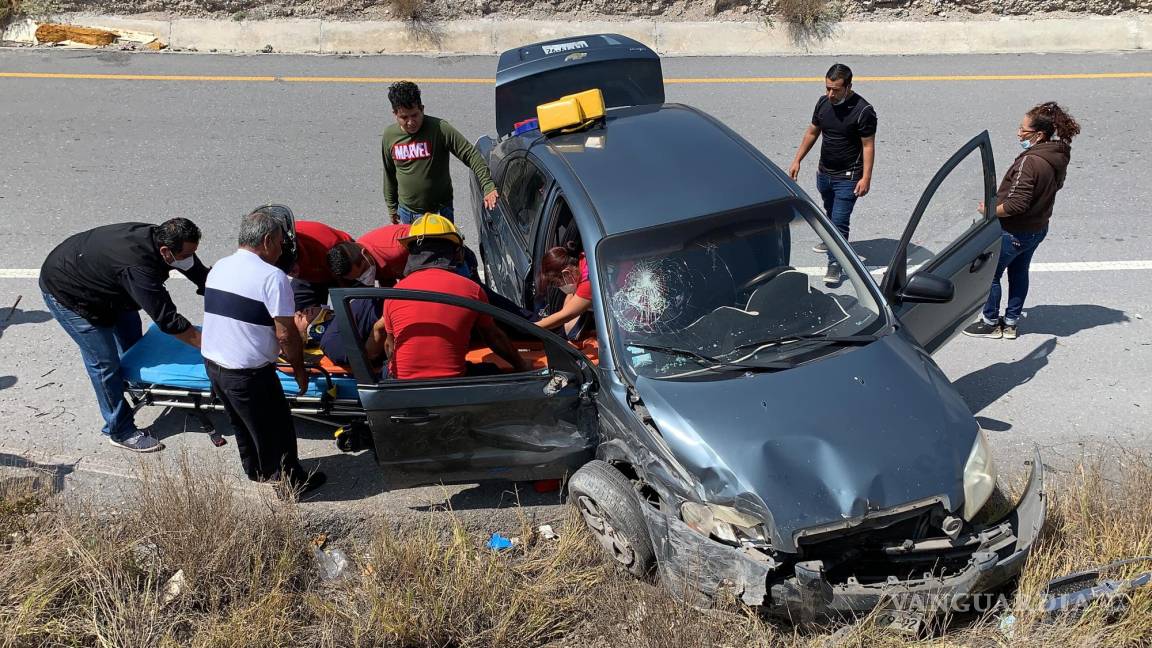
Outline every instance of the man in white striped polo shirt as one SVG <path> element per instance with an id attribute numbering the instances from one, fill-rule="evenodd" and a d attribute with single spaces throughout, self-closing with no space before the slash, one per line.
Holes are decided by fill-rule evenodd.
<path id="1" fill-rule="evenodd" d="M 285 232 L 272 209 L 260 208 L 243 218 L 239 235 L 239 250 L 215 264 L 206 281 L 202 352 L 213 390 L 223 402 L 235 432 L 236 443 L 245 473 L 253 481 L 283 480 L 296 496 L 320 486 L 326 479 L 322 472 L 307 473 L 298 461 L 296 436 L 290 410 L 274 365 L 281 351 L 292 367 L 301 393 L 307 390 L 308 380 L 303 362 L 302 341 L 294 322 L 294 299 L 289 277 L 273 264 L 281 255 Z"/>

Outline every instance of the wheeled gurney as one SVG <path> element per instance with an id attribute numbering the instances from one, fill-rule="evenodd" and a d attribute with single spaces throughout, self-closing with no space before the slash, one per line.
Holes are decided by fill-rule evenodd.
<path id="1" fill-rule="evenodd" d="M 154 324 L 145 334 L 121 359 L 121 368 L 126 381 L 126 394 L 134 410 L 146 406 L 156 406 L 193 410 L 206 430 L 212 433 L 212 426 L 203 415 L 206 411 L 225 411 L 222 402 L 213 395 L 202 357 L 198 350 L 161 331 Z M 309 365 L 310 383 L 308 391 L 299 396 L 297 383 L 287 366 L 281 367 L 280 380 L 293 415 L 337 427 L 366 416 L 357 393 L 356 380 L 343 369 L 324 359 Z"/>

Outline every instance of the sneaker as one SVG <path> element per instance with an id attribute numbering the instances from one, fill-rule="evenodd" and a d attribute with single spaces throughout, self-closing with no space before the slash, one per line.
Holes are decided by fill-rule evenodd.
<path id="1" fill-rule="evenodd" d="M 830 262 L 827 267 L 826 273 L 823 279 L 824 284 L 828 286 L 834 287 L 840 284 L 842 279 L 842 270 L 840 265 L 835 262 Z"/>
<path id="2" fill-rule="evenodd" d="M 981 318 L 961 331 L 966 335 L 973 337 L 977 337 L 997 339 L 1003 337 L 1003 331 L 1001 323 L 999 321 L 995 324 L 988 324 L 983 318 Z"/>
<path id="3" fill-rule="evenodd" d="M 1002 335 L 1003 339 L 1014 340 L 1018 338 L 1018 328 L 1017 324 L 1012 324 L 1002 323 Z"/>
<path id="4" fill-rule="evenodd" d="M 826 244 L 821 241 L 812 247 L 812 251 L 817 253 L 826 254 L 828 251 Z"/>
<path id="5" fill-rule="evenodd" d="M 142 432 L 137 431 L 128 436 L 118 440 L 113 437 L 109 438 L 110 443 L 115 446 L 132 451 L 140 453 L 146 453 L 158 451 L 164 448 L 163 444 L 157 439 Z"/>

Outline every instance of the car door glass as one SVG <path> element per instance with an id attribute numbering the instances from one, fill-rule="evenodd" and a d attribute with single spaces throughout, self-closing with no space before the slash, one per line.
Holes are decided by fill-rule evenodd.
<path id="1" fill-rule="evenodd" d="M 934 193 L 910 239 L 906 255 L 908 276 L 910 276 L 953 244 L 994 216 L 984 216 L 979 213 L 978 207 L 984 197 L 984 174 L 979 148 L 975 148 L 949 173 Z"/>
<path id="2" fill-rule="evenodd" d="M 545 197 L 544 192 L 546 185 L 545 176 L 537 167 L 525 158 L 520 158 L 510 163 L 505 182 L 504 194 L 509 208 L 511 221 L 526 240 L 530 236 L 533 225 L 539 214 Z"/>
<path id="3" fill-rule="evenodd" d="M 465 377 L 497 376 L 516 373 L 508 361 L 498 353 L 480 334 L 485 320 L 492 322 L 497 319 L 469 308 L 416 299 L 394 299 L 385 302 L 384 315 L 385 327 L 392 336 L 396 346 L 394 354 L 383 363 L 386 371 L 379 384 L 383 387 L 401 384 L 410 380 L 455 380 Z M 556 368 L 551 361 L 543 340 L 505 325 L 501 327 L 515 352 L 527 365 L 527 372 L 519 375 L 544 375 Z M 582 352 L 594 354 L 598 351 L 598 344 L 574 344 Z"/>

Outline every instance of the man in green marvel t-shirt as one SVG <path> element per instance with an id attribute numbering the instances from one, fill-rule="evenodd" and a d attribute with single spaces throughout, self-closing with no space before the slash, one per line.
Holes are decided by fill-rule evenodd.
<path id="1" fill-rule="evenodd" d="M 426 212 L 437 213 L 453 220 L 453 192 L 449 168 L 449 153 L 469 165 L 484 193 L 484 207 L 490 210 L 495 207 L 498 195 L 486 163 L 473 145 L 448 122 L 425 114 L 418 85 L 408 81 L 399 81 L 390 86 L 388 96 L 396 121 L 385 129 L 382 137 L 383 181 L 385 200 L 392 222 L 408 224 Z"/>

